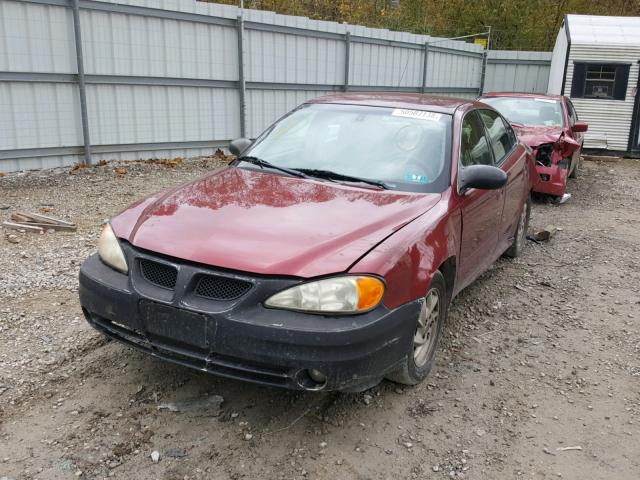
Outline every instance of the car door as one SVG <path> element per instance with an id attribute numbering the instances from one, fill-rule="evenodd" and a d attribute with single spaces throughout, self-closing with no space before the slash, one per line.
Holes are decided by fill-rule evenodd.
<path id="1" fill-rule="evenodd" d="M 464 192 L 459 191 L 462 222 L 462 226 L 458 278 L 462 288 L 470 283 L 492 263 L 497 258 L 496 251 L 504 198 L 504 189 L 492 190 L 470 189 Z M 460 150 L 458 162 L 459 172 L 470 166 L 479 164 L 493 165 L 493 157 L 482 121 L 475 109 L 466 113 L 462 120 L 460 135 Z"/>
<path id="2" fill-rule="evenodd" d="M 503 253 L 512 243 L 519 217 L 526 199 L 528 178 L 527 174 L 526 149 L 517 142 L 515 134 L 508 122 L 498 113 L 492 110 L 482 109 L 477 111 L 485 127 L 493 155 L 495 165 L 503 170 L 507 175 L 508 180 L 504 190 L 504 205 L 501 218 L 497 250 L 498 255 Z"/>

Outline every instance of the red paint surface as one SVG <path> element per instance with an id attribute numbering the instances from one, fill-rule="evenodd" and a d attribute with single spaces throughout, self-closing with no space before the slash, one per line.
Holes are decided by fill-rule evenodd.
<path id="1" fill-rule="evenodd" d="M 183 259 L 213 266 L 267 275 L 313 277 L 343 272 L 378 274 L 384 278 L 387 286 L 383 301 L 390 309 L 424 295 L 435 271 L 447 261 L 455 266 L 454 295 L 489 267 L 508 247 L 515 232 L 518 217 L 531 188 L 532 157 L 528 149 L 521 143 L 500 166 L 509 176 L 508 184 L 498 191 L 472 190 L 463 195 L 456 192 L 460 126 L 464 112 L 484 105 L 474 101 L 435 98 L 431 109 L 428 96 L 416 95 L 376 95 L 368 104 L 448 111 L 454 115 L 450 186 L 441 194 L 386 191 L 281 175 L 272 171 L 227 167 L 189 184 L 138 201 L 111 221 L 117 235 L 140 248 Z M 364 94 L 346 94 L 320 100 L 358 104 L 364 102 Z"/>
<path id="2" fill-rule="evenodd" d="M 431 208 L 439 200 L 440 194 L 414 194 L 355 187 L 285 176 L 267 171 L 229 167 L 165 194 L 115 218 L 112 223 L 116 233 L 137 247 L 186 260 L 230 269 L 263 274 L 310 277 L 345 271 L 354 261 L 395 230 Z"/>

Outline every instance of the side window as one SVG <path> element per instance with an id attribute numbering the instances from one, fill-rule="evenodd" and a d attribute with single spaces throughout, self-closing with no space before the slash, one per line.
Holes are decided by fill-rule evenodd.
<path id="1" fill-rule="evenodd" d="M 461 135 L 461 140 L 460 161 L 463 166 L 478 165 L 476 164 L 492 165 L 492 158 L 482 122 L 476 112 L 474 111 L 467 113 L 462 122 Z"/>
<path id="2" fill-rule="evenodd" d="M 479 110 L 479 114 L 486 128 L 496 164 L 500 164 L 515 145 L 501 116 L 492 110 L 484 110 Z"/>
<path id="3" fill-rule="evenodd" d="M 569 99 L 566 99 L 566 103 L 568 111 L 569 121 L 570 125 L 573 126 L 578 120 L 577 114 L 572 103 Z"/>

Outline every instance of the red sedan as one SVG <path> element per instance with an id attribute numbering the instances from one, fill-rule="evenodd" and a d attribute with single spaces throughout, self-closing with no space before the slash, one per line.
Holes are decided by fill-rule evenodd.
<path id="1" fill-rule="evenodd" d="M 303 390 L 364 390 L 386 377 L 405 384 L 417 384 L 430 373 L 451 300 L 503 254 L 516 256 L 522 251 L 529 217 L 533 158 L 500 114 L 480 102 L 411 94 L 353 94 L 322 97 L 300 106 L 270 127 L 256 140 L 236 139 L 229 148 L 238 157 L 230 164 L 194 182 L 155 194 L 134 204 L 104 225 L 98 253 L 85 260 L 80 273 L 80 301 L 88 323 L 112 338 L 157 357 L 225 377 Z"/>
<path id="2" fill-rule="evenodd" d="M 579 165 L 583 142 L 583 134 L 589 128 L 586 123 L 580 122 L 570 99 L 565 96 L 524 93 L 503 93 L 491 92 L 478 99 L 493 107 L 512 123 L 519 138 L 526 144 L 533 149 L 536 161 L 537 178 L 534 182 L 533 191 L 561 198 L 566 193 L 567 179 L 576 177 Z"/>

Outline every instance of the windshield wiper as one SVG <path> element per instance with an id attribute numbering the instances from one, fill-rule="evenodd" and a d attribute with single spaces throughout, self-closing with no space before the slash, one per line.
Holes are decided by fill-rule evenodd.
<path id="1" fill-rule="evenodd" d="M 242 161 L 253 164 L 262 168 L 267 168 L 280 171 L 296 177 L 303 178 L 309 177 L 304 173 L 295 169 L 291 169 L 275 165 L 267 161 L 257 157 L 253 156 L 242 156 L 235 159 L 239 161 Z"/>
<path id="2" fill-rule="evenodd" d="M 376 186 L 382 189 L 389 189 L 388 185 L 381 181 L 346 175 L 327 170 L 303 168 L 288 168 L 275 165 L 258 157 L 252 156 L 240 156 L 236 160 L 253 164 L 262 168 L 268 168 L 280 171 L 296 177 L 303 178 L 313 177 L 339 181 L 355 182 L 359 182 L 371 185 Z"/>
<path id="3" fill-rule="evenodd" d="M 346 175 L 328 170 L 301 168 L 296 168 L 295 171 L 301 172 L 307 175 L 314 177 L 340 181 L 355 182 L 359 182 L 371 185 L 376 186 L 382 189 L 389 189 L 389 186 L 384 182 L 377 180 L 372 180 L 354 176 Z"/>

